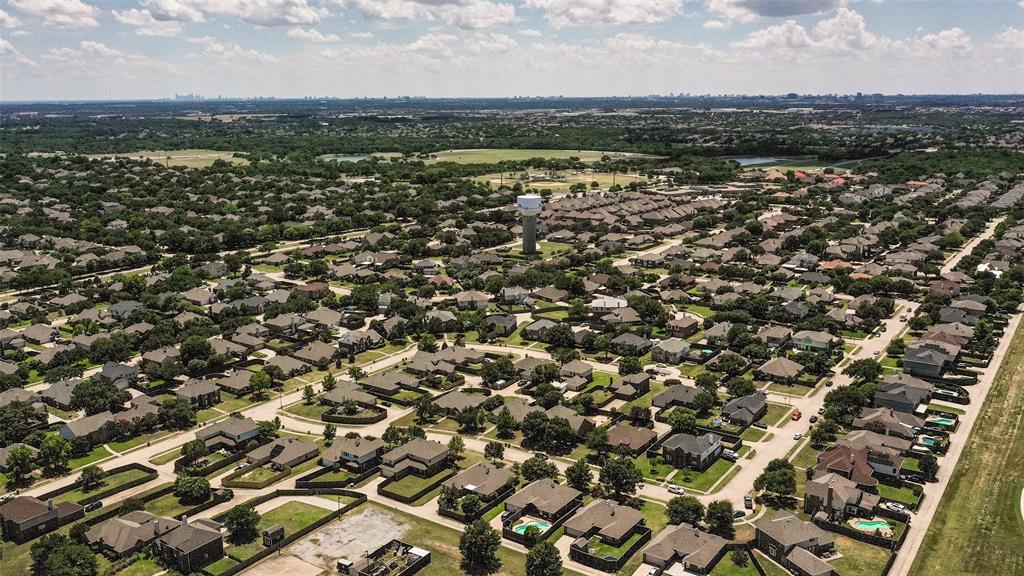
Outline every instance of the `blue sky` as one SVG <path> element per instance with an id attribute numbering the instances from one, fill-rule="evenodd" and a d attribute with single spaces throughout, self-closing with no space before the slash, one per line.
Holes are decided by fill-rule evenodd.
<path id="1" fill-rule="evenodd" d="M 1024 0 L 121 0 L 0 0 L 0 99 L 159 98 L 192 91 L 208 96 L 402 96 L 627 95 L 678 93 L 849 93 L 853 92 L 922 93 L 1024 92 Z"/>

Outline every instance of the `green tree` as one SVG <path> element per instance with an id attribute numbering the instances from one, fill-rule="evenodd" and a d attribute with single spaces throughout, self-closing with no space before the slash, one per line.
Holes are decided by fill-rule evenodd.
<path id="1" fill-rule="evenodd" d="M 474 493 L 470 493 L 463 498 L 460 507 L 463 514 L 470 518 L 475 516 L 482 506 L 479 496 Z"/>
<path id="2" fill-rule="evenodd" d="M 705 507 L 697 498 L 687 495 L 681 496 L 676 496 L 669 500 L 667 507 L 667 512 L 670 524 L 680 524 L 685 523 L 697 526 L 704 519 L 705 511 Z"/>
<path id="3" fill-rule="evenodd" d="M 313 405 L 316 400 L 316 396 L 312 386 L 310 385 L 305 385 L 303 389 L 303 399 L 305 405 Z"/>
<path id="4" fill-rule="evenodd" d="M 484 455 L 487 458 L 495 461 L 503 459 L 505 447 L 501 442 L 495 441 L 489 441 L 485 447 Z"/>
<path id="5" fill-rule="evenodd" d="M 709 527 L 709 531 L 720 536 L 727 539 L 731 539 L 734 534 L 733 521 L 733 516 L 734 510 L 732 504 L 726 500 L 718 500 L 710 503 L 707 508 L 705 519 Z"/>
<path id="6" fill-rule="evenodd" d="M 104 471 L 96 465 L 89 465 L 82 470 L 79 478 L 83 490 L 87 491 L 102 484 L 104 477 Z"/>
<path id="7" fill-rule="evenodd" d="M 873 381 L 879 378 L 883 371 L 881 364 L 873 359 L 867 358 L 854 361 L 843 370 L 843 374 L 850 376 L 856 380 L 865 381 Z"/>
<path id="8" fill-rule="evenodd" d="M 590 466 L 582 459 L 576 461 L 567 468 L 565 472 L 567 483 L 574 488 L 582 492 L 588 492 L 593 476 Z"/>
<path id="9" fill-rule="evenodd" d="M 337 432 L 336 426 L 330 423 L 324 425 L 323 435 L 326 445 L 330 446 L 333 442 L 336 436 Z"/>
<path id="10" fill-rule="evenodd" d="M 609 448 L 608 441 L 608 433 L 606 428 L 602 426 L 594 429 L 588 436 L 586 440 L 587 447 L 598 453 L 599 457 L 603 457 Z"/>
<path id="11" fill-rule="evenodd" d="M 244 544 L 253 541 L 256 537 L 258 533 L 258 524 L 260 519 L 260 515 L 251 504 L 241 504 L 235 506 L 228 511 L 224 518 L 224 524 L 228 531 L 230 541 L 235 544 Z"/>
<path id="12" fill-rule="evenodd" d="M 66 439 L 57 433 L 52 433 L 45 436 L 40 446 L 39 459 L 40 464 L 48 474 L 56 473 L 67 469 L 72 449 L 71 443 Z"/>
<path id="13" fill-rule="evenodd" d="M 618 362 L 618 372 L 620 376 L 638 373 L 642 372 L 642 366 L 638 357 L 632 356 L 622 356 Z"/>
<path id="14" fill-rule="evenodd" d="M 532 482 L 544 478 L 549 478 L 556 479 L 558 476 L 558 470 L 554 463 L 544 458 L 537 456 L 533 456 L 522 463 L 522 473 L 524 478 L 528 481 Z"/>
<path id="15" fill-rule="evenodd" d="M 666 421 L 672 428 L 672 432 L 678 432 L 693 433 L 695 429 L 697 421 L 696 416 L 693 411 L 681 407 L 677 407 L 668 414 Z"/>
<path id="16" fill-rule="evenodd" d="M 124 405 L 130 398 L 130 394 L 125 390 L 121 390 L 113 383 L 89 379 L 85 379 L 77 385 L 72 392 L 72 406 L 78 409 L 84 409 L 87 415 L 92 415 L 107 411 L 115 412 L 123 409 Z"/>
<path id="17" fill-rule="evenodd" d="M 601 483 L 611 488 L 615 499 L 621 502 L 624 496 L 635 494 L 638 483 L 642 482 L 642 473 L 631 458 L 621 456 L 606 460 L 600 470 L 599 479 Z"/>
<path id="18" fill-rule="evenodd" d="M 438 497 L 438 505 L 440 510 L 454 510 L 458 502 L 459 496 L 459 490 L 453 486 L 447 485 L 443 485 Z"/>
<path id="19" fill-rule="evenodd" d="M 35 541 L 30 548 L 30 554 L 32 561 L 32 575 L 37 576 L 96 576 L 98 568 L 95 554 L 89 547 L 61 534 L 51 533 L 43 536 Z"/>
<path id="20" fill-rule="evenodd" d="M 204 440 L 197 439 L 189 441 L 182 445 L 181 451 L 181 455 L 184 465 L 191 465 L 208 454 L 208 447 Z"/>
<path id="21" fill-rule="evenodd" d="M 161 422 L 165 427 L 180 430 L 186 429 L 194 425 L 197 421 L 195 411 L 190 402 L 181 398 L 169 398 L 160 404 L 158 413 Z"/>
<path id="22" fill-rule="evenodd" d="M 460 567 L 464 573 L 474 576 L 484 576 L 498 571 L 501 567 L 501 562 L 497 556 L 497 550 L 500 545 L 501 537 L 487 522 L 481 519 L 477 519 L 467 527 L 460 538 L 459 547 L 462 556 Z"/>
<path id="23" fill-rule="evenodd" d="M 762 490 L 773 493 L 779 496 L 789 496 L 795 494 L 796 486 L 795 468 L 789 461 L 783 458 L 778 458 L 770 461 L 760 475 L 755 479 L 754 486 L 755 490 Z"/>
<path id="24" fill-rule="evenodd" d="M 272 383 L 271 378 L 266 371 L 260 371 L 255 373 L 250 377 L 249 386 L 253 400 L 261 400 L 265 398 L 267 392 L 270 388 Z"/>
<path id="25" fill-rule="evenodd" d="M 562 560 L 560 554 L 555 545 L 545 540 L 537 543 L 531 547 L 526 559 L 526 576 L 561 576 L 562 572 Z"/>
<path id="26" fill-rule="evenodd" d="M 209 500 L 211 493 L 211 489 L 209 481 L 203 477 L 181 476 L 176 479 L 174 486 L 174 492 L 181 502 L 185 504 L 198 504 Z"/>
<path id="27" fill-rule="evenodd" d="M 734 565 L 741 567 L 746 567 L 749 563 L 749 556 L 748 552 L 743 548 L 733 550 L 730 554 L 730 559 Z"/>
<path id="28" fill-rule="evenodd" d="M 333 374 L 329 373 L 322 379 L 323 391 L 327 392 L 331 391 L 335 389 L 337 384 Z"/>
<path id="29" fill-rule="evenodd" d="M 497 434 L 499 438 L 506 439 L 514 437 L 518 425 L 507 407 L 503 407 L 497 416 L 496 423 Z"/>
<path id="30" fill-rule="evenodd" d="M 28 446 L 22 445 L 11 447 L 5 462 L 6 467 L 7 485 L 8 488 L 19 486 L 26 482 L 35 465 L 33 453 Z"/>
<path id="31" fill-rule="evenodd" d="M 707 392 L 713 396 L 716 394 L 718 389 L 720 380 L 719 376 L 712 372 L 703 372 L 695 378 L 695 385 L 702 390 Z"/>
<path id="32" fill-rule="evenodd" d="M 919 467 L 926 480 L 930 480 L 934 478 L 938 471 L 939 466 L 936 458 L 932 453 L 921 454 L 918 458 Z"/>
<path id="33" fill-rule="evenodd" d="M 450 440 L 447 447 L 448 449 L 449 458 L 455 460 L 460 459 L 465 450 L 465 444 L 463 438 L 459 435 L 454 435 Z"/>

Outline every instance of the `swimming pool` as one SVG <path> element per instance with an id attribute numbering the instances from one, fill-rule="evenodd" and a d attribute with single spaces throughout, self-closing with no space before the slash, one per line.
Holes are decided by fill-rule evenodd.
<path id="1" fill-rule="evenodd" d="M 941 417 L 934 417 L 928 419 L 928 423 L 929 422 L 940 424 L 946 426 L 951 426 L 955 424 L 955 422 L 953 419 Z"/>
<path id="2" fill-rule="evenodd" d="M 547 531 L 552 526 L 548 522 L 540 520 L 533 520 L 518 525 L 513 528 L 513 531 L 519 534 L 525 534 L 526 529 L 530 526 L 535 526 L 539 529 L 541 534 Z"/>
<path id="3" fill-rule="evenodd" d="M 921 444 L 928 446 L 934 446 L 937 444 L 936 440 L 930 437 L 922 437 L 920 441 Z"/>
<path id="4" fill-rule="evenodd" d="M 886 530 L 892 527 L 890 525 L 886 520 L 857 520 L 852 523 L 855 528 L 862 531 L 869 532 L 873 532 L 876 530 Z"/>

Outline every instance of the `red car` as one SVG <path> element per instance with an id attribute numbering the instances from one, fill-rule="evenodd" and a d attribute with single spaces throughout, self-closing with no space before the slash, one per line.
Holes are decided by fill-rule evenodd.
<path id="1" fill-rule="evenodd" d="M 792 414 L 791 419 L 794 421 L 798 421 L 802 417 L 802 413 L 798 410 Z"/>

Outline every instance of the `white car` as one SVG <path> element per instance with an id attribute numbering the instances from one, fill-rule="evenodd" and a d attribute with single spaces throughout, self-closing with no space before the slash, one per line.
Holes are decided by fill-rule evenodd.
<path id="1" fill-rule="evenodd" d="M 675 485 L 671 485 L 667 488 L 670 493 L 680 495 L 685 493 L 683 487 Z"/>
<path id="2" fill-rule="evenodd" d="M 906 510 L 906 506 L 902 504 L 894 502 L 888 502 L 884 505 L 891 510 L 895 511 L 902 512 Z"/>
<path id="3" fill-rule="evenodd" d="M 793 437 L 794 440 L 800 440 L 803 436 L 803 434 L 801 433 L 795 433 Z"/>

